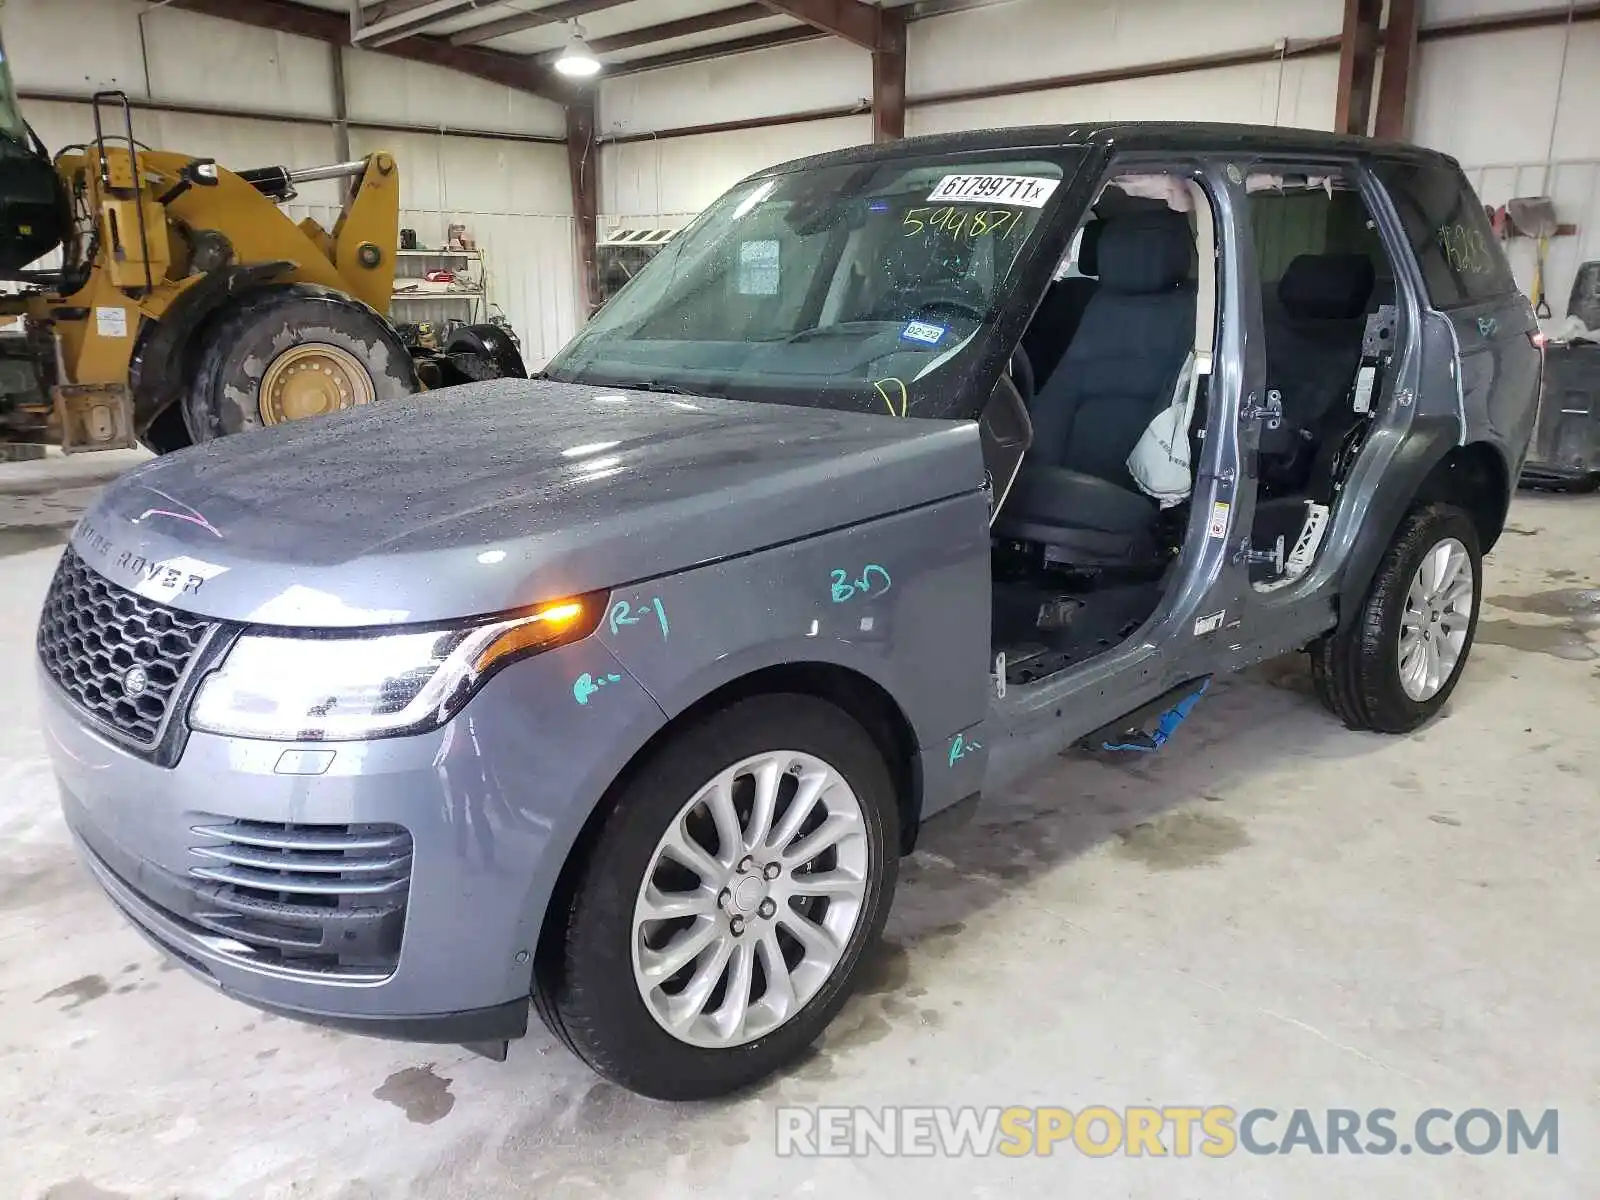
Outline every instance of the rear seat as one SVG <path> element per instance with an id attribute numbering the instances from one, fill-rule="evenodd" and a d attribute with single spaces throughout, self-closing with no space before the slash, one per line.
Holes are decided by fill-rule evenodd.
<path id="1" fill-rule="evenodd" d="M 1279 391 L 1284 415 L 1279 430 L 1263 432 L 1261 443 L 1264 479 L 1280 491 L 1303 491 L 1326 422 L 1347 398 L 1360 362 L 1366 315 L 1377 283 L 1372 260 L 1363 254 L 1300 255 L 1289 264 L 1277 288 L 1277 305 L 1264 305 L 1268 389 Z"/>

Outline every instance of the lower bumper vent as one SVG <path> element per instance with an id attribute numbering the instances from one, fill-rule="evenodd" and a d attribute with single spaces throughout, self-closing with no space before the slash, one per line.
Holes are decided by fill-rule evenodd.
<path id="1" fill-rule="evenodd" d="M 344 974 L 391 973 L 398 963 L 411 875 L 412 845 L 410 834 L 399 826 L 383 824 L 314 825 L 220 819 L 191 827 L 200 840 L 189 848 L 192 900 L 186 919 L 210 933 L 236 941 L 257 960 L 299 969 Z"/>

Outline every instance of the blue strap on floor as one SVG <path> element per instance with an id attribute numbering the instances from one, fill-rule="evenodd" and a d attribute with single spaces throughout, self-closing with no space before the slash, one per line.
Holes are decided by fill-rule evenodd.
<path id="1" fill-rule="evenodd" d="M 1208 677 L 1199 688 L 1161 716 L 1154 731 L 1147 736 L 1148 740 L 1142 743 L 1135 742 L 1118 744 L 1104 743 L 1102 749 L 1109 751 L 1122 751 L 1152 753 L 1160 750 L 1169 740 L 1207 690 L 1210 681 Z"/>

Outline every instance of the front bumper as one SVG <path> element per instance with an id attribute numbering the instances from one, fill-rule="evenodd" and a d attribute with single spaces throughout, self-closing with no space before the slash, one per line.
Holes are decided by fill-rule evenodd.
<path id="1" fill-rule="evenodd" d="M 615 757 L 643 741 L 661 720 L 660 710 L 600 643 L 592 639 L 514 665 L 496 676 L 448 726 L 425 735 L 345 743 L 264 742 L 192 732 L 175 767 L 161 767 L 100 736 L 42 670 L 38 675 L 41 721 L 56 771 L 64 815 L 91 871 L 109 897 L 145 936 L 200 978 L 253 1005 L 317 1023 L 385 1036 L 428 1041 L 498 1041 L 525 1032 L 532 963 L 546 904 L 582 823 L 621 765 Z M 402 830 L 410 838 L 399 925 L 380 932 L 330 919 L 320 936 L 333 954 L 279 955 L 253 937 L 227 935 L 213 877 L 219 843 L 207 832 L 220 827 L 244 828 L 252 837 L 287 830 Z M 571 680 L 585 671 L 621 676 L 606 692 L 605 738 L 597 738 L 596 714 L 573 704 Z M 267 889 L 245 888 L 255 914 L 286 897 Z M 318 774 L 304 774 L 307 753 L 332 757 Z M 260 926 L 287 936 L 303 934 L 269 921 Z M 345 937 L 363 954 L 337 954 Z"/>
<path id="2" fill-rule="evenodd" d="M 467 1011 L 399 1016 L 320 1011 L 271 1002 L 223 981 L 214 968 L 222 939 L 198 929 L 146 899 L 82 838 L 81 825 L 73 825 L 74 837 L 86 866 L 116 907 L 156 947 L 187 967 L 192 973 L 232 997 L 269 1012 L 326 1027 L 374 1036 L 409 1041 L 448 1043 L 493 1042 L 521 1037 L 527 1030 L 529 1005 L 525 998 Z M 63 790 L 63 804 L 73 804 L 71 796 Z"/>

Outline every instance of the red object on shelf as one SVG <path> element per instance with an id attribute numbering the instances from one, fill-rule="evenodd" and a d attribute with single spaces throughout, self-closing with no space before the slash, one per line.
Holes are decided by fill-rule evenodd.
<path id="1" fill-rule="evenodd" d="M 437 283 L 453 283 L 457 278 L 453 271 L 445 269 L 429 270 L 423 277 L 425 281 Z"/>

